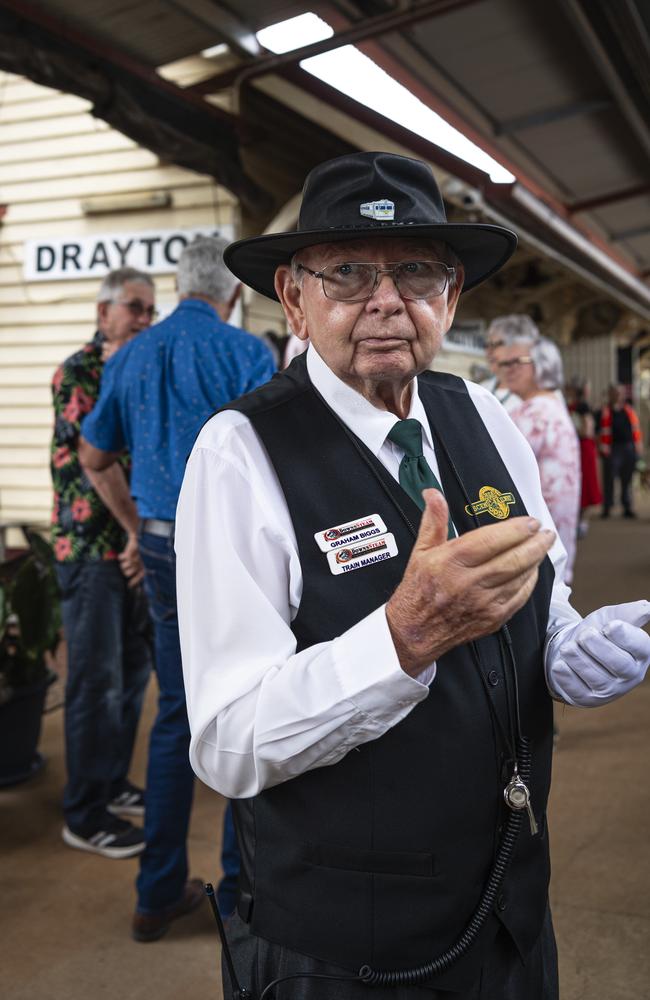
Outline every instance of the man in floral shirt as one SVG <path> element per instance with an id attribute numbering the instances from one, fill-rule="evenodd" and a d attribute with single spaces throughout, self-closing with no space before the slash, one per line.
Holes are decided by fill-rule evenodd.
<path id="1" fill-rule="evenodd" d="M 104 363 L 111 355 L 150 324 L 154 315 L 154 289 L 151 277 L 130 267 L 108 273 L 101 286 L 97 306 L 97 331 L 93 340 L 63 362 L 52 381 L 55 422 L 51 454 L 51 468 L 54 490 L 52 533 L 68 652 L 65 715 L 67 781 L 64 793 L 64 842 L 70 846 L 115 858 L 135 856 L 144 849 L 144 831 L 122 817 L 144 815 L 144 793 L 129 782 L 127 778 L 145 688 L 151 669 L 150 625 L 146 599 L 140 583 L 143 573 L 138 557 L 125 551 L 126 533 L 105 507 L 80 466 L 77 450 L 81 418 L 92 410 L 98 396 Z M 130 459 L 126 454 L 120 460 L 128 474 Z"/>

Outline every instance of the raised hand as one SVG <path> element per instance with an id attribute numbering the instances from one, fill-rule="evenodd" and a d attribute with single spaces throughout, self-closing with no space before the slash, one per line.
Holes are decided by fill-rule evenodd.
<path id="1" fill-rule="evenodd" d="M 402 580 L 386 607 L 387 620 L 402 668 L 412 676 L 416 676 L 428 665 L 452 648 L 494 632 L 525 604 L 534 589 L 538 574 L 538 567 L 553 543 L 555 535 L 552 531 L 540 530 L 540 522 L 531 517 L 520 517 L 504 522 L 479 528 L 447 542 L 448 507 L 439 490 L 430 489 L 422 492 L 426 503 L 417 539 Z"/>

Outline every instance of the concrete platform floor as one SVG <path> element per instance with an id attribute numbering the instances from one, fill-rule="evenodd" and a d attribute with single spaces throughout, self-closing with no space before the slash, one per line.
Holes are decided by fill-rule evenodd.
<path id="1" fill-rule="evenodd" d="M 134 943 L 129 936 L 137 861 L 112 861 L 64 847 L 61 838 L 60 794 L 64 778 L 61 707 L 44 716 L 41 749 L 48 759 L 46 768 L 27 784 L 0 791 L 0 992 L 1 1000 L 182 1000 L 220 1000 L 217 935 L 207 905 L 174 925 L 163 941 L 146 945 Z M 650 1000 L 650 791 L 648 786 L 650 682 L 633 695 L 598 711 L 563 709 L 557 713 L 561 736 L 556 755 L 550 818 L 553 865 L 552 902 L 560 952 L 562 1000 Z M 650 506 L 646 496 L 639 521 L 593 521 L 587 538 L 580 542 L 574 601 L 583 614 L 596 606 L 650 596 Z M 192 874 L 215 881 L 219 878 L 218 848 L 223 802 L 198 782 L 190 838 Z M 132 774 L 135 780 L 143 781 L 147 734 L 154 712 L 155 690 L 151 684 Z"/>

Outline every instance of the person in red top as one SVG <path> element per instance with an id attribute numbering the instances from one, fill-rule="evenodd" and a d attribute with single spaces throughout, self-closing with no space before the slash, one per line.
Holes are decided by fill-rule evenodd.
<path id="1" fill-rule="evenodd" d="M 581 518 L 578 529 L 578 537 L 584 537 L 588 529 L 586 513 L 590 507 L 602 504 L 603 496 L 598 474 L 598 452 L 595 416 L 589 400 L 590 385 L 588 380 L 575 375 L 568 387 L 567 396 L 567 406 L 579 438 L 581 462 L 581 495 L 580 510 Z"/>
<path id="2" fill-rule="evenodd" d="M 603 409 L 601 415 L 599 437 L 600 452 L 603 463 L 603 475 L 604 499 L 602 517 L 608 517 L 613 504 L 614 494 L 614 481 L 618 478 L 621 484 L 621 501 L 623 508 L 623 517 L 632 518 L 637 517 L 632 508 L 630 489 L 631 481 L 637 460 L 642 455 L 642 436 L 638 417 L 632 406 L 626 402 L 625 389 L 623 385 L 612 385 L 609 390 L 609 403 Z"/>

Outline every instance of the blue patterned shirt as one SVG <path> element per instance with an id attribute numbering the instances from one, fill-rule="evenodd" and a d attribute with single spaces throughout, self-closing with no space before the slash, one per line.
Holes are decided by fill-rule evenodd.
<path id="1" fill-rule="evenodd" d="M 90 444 L 104 451 L 116 452 L 126 448 L 132 456 L 131 489 L 140 517 L 173 520 L 186 462 L 199 430 L 215 410 L 267 381 L 276 369 L 271 353 L 259 338 L 223 322 L 212 306 L 202 300 L 189 298 L 182 301 L 169 317 L 135 337 L 109 360 L 103 371 L 100 395 L 92 411 L 83 421 L 80 431 Z"/>

